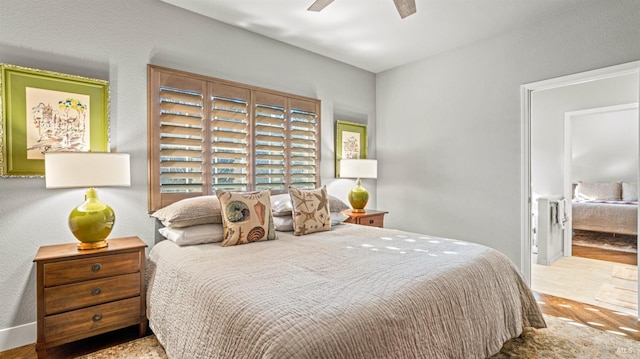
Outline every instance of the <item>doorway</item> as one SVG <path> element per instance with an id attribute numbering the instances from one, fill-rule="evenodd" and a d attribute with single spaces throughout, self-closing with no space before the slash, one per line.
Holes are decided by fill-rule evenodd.
<path id="1" fill-rule="evenodd" d="M 532 240 L 535 235 L 532 216 L 535 203 L 532 197 L 541 195 L 540 193 L 535 193 L 532 184 L 532 174 L 539 167 L 532 159 L 532 155 L 536 149 L 532 141 L 533 132 L 532 128 L 537 114 L 533 104 L 534 97 L 546 90 L 569 88 L 569 87 L 629 75 L 633 76 L 635 80 L 635 98 L 640 91 L 640 83 L 637 78 L 640 67 L 640 61 L 630 63 L 544 81 L 528 84 L 522 86 L 522 135 L 523 141 L 522 200 L 523 206 L 522 213 L 523 233 L 522 254 L 523 274 L 530 285 L 532 276 Z M 543 191 L 542 195 L 560 195 L 561 198 L 572 198 L 571 191 L 571 182 L 560 179 L 566 170 L 567 162 L 563 158 L 555 160 L 557 169 L 555 177 Z M 551 133 L 550 137 L 556 137 L 557 142 L 564 148 L 564 120 L 559 121 L 560 130 Z M 564 255 L 570 255 L 570 242 L 564 239 L 561 246 L 564 251 Z M 636 173 L 634 182 L 638 183 L 638 174 Z M 640 99 L 634 98 L 636 103 Z M 581 107 L 572 109 L 576 111 Z M 562 149 L 559 153 L 565 153 Z M 636 168 L 640 165 L 636 163 Z"/>

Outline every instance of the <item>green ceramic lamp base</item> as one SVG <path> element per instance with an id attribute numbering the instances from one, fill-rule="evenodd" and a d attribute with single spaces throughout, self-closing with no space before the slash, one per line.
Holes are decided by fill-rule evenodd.
<path id="1" fill-rule="evenodd" d="M 361 213 L 366 211 L 364 209 L 367 203 L 369 198 L 369 194 L 365 188 L 361 186 L 361 181 L 358 177 L 355 188 L 353 187 L 348 196 L 349 201 L 353 209 L 352 212 Z"/>
<path id="2" fill-rule="evenodd" d="M 79 249 L 92 249 L 103 248 L 108 245 L 106 239 L 110 234 L 115 222 L 115 214 L 111 207 L 99 200 L 95 188 L 90 188 L 86 190 L 85 198 L 85 202 L 76 208 L 70 213 L 68 222 L 70 230 L 73 234 L 81 243 L 77 244 Z"/>

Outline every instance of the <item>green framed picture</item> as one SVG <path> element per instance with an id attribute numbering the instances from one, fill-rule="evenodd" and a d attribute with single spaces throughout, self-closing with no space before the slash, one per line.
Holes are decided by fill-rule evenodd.
<path id="1" fill-rule="evenodd" d="M 367 142 L 366 125 L 362 124 L 343 121 L 336 121 L 335 167 L 336 178 L 340 178 L 340 159 L 367 159 Z"/>
<path id="2" fill-rule="evenodd" d="M 44 176 L 44 153 L 49 152 L 109 152 L 109 85 L 107 81 L 27 68 L 0 63 L 0 99 L 2 106 L 0 125 L 0 176 Z"/>

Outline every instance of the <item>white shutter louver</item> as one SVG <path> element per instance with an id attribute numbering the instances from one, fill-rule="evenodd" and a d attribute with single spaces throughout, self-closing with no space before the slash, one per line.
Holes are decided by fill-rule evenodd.
<path id="1" fill-rule="evenodd" d="M 212 185 L 214 190 L 241 191 L 246 191 L 248 183 L 249 131 L 249 122 L 248 103 L 246 99 L 213 95 L 212 100 L 211 138 L 212 164 Z"/>
<path id="2" fill-rule="evenodd" d="M 165 87 L 160 87 L 160 193 L 169 193 L 202 192 L 202 126 L 203 94 L 197 92 Z"/>
<path id="3" fill-rule="evenodd" d="M 254 120 L 255 166 L 256 190 L 262 190 L 271 189 L 272 192 L 281 192 L 285 190 L 286 182 L 285 174 L 286 168 L 285 146 L 286 142 L 286 111 L 283 105 L 285 101 L 284 97 L 258 93 L 255 107 Z"/>
<path id="4" fill-rule="evenodd" d="M 317 171 L 319 158 L 318 147 L 318 115 L 315 111 L 315 104 L 310 104 L 299 101 L 292 101 L 290 116 L 290 152 L 291 182 L 296 188 L 303 189 L 312 189 L 316 188 L 317 182 Z"/>

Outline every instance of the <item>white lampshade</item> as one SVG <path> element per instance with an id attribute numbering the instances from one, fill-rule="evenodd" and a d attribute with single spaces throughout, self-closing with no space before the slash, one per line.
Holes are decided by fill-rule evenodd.
<path id="1" fill-rule="evenodd" d="M 120 153 L 90 152 L 51 152 L 45 154 L 45 172 L 46 188 L 62 188 L 120 186 L 130 186 L 130 154 Z"/>
<path id="2" fill-rule="evenodd" d="M 342 159 L 340 162 L 340 178 L 377 178 L 377 160 L 371 159 Z"/>

